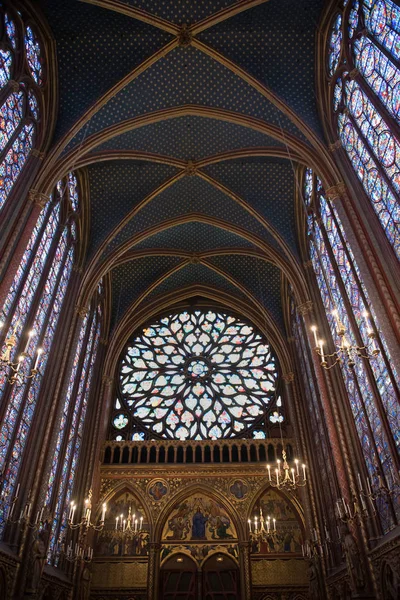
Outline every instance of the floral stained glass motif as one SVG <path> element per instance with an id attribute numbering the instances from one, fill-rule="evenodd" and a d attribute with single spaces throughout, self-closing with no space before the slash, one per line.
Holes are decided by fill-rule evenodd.
<path id="1" fill-rule="evenodd" d="M 17 138 L 7 153 L 3 161 L 0 165 L 0 209 L 2 208 L 12 188 L 20 173 L 33 146 L 34 128 L 34 124 L 28 124 L 23 127 Z"/>
<path id="2" fill-rule="evenodd" d="M 70 201 L 73 209 L 76 213 L 79 207 L 79 201 L 78 186 L 76 177 L 74 173 L 70 172 L 68 176 L 68 185 Z"/>
<path id="3" fill-rule="evenodd" d="M 9 95 L 0 109 L 0 153 L 2 152 L 12 137 L 22 118 L 23 110 L 23 104 L 24 96 L 21 90 L 20 92 L 15 92 Z"/>
<path id="4" fill-rule="evenodd" d="M 265 413 L 275 408 L 275 394 L 277 379 L 276 361 L 268 345 L 252 326 L 233 316 L 212 311 L 194 311 L 170 315 L 144 329 L 130 344 L 120 366 L 120 388 L 123 402 L 136 421 L 157 436 L 182 439 L 216 439 L 245 433 L 248 428 L 258 423 Z M 116 415 L 118 425 L 123 426 L 123 416 Z"/>
<path id="5" fill-rule="evenodd" d="M 17 45 L 16 28 L 14 23 L 10 17 L 6 14 L 5 13 L 4 19 L 7 35 L 10 42 L 14 50 L 15 50 Z"/>
<path id="6" fill-rule="evenodd" d="M 10 78 L 11 69 L 12 61 L 12 53 L 7 50 L 0 49 L 0 87 L 3 88 L 6 84 Z"/>
<path id="7" fill-rule="evenodd" d="M 334 22 L 332 29 L 329 45 L 329 71 L 331 76 L 335 72 L 339 62 L 341 50 L 342 36 L 342 18 L 341 14 L 338 14 Z"/>
<path id="8" fill-rule="evenodd" d="M 400 257 L 400 141 L 396 137 L 391 118 L 400 123 L 400 70 L 398 64 L 400 56 L 400 8 L 389 0 L 362 0 L 353 2 L 348 18 L 350 43 L 347 48 L 340 39 L 340 50 L 334 45 L 329 46 L 328 67 L 333 80 L 333 108 L 336 113 L 337 125 L 340 138 L 353 167 L 398 258 Z M 343 70 L 343 64 L 353 62 L 355 66 L 355 79 L 349 78 L 351 74 Z M 331 40 L 338 40 L 336 19 L 332 29 Z"/>
<path id="9" fill-rule="evenodd" d="M 41 61 L 41 51 L 39 42 L 31 27 L 26 27 L 25 42 L 26 55 L 28 64 L 33 78 L 38 85 L 42 84 L 43 71 Z"/>

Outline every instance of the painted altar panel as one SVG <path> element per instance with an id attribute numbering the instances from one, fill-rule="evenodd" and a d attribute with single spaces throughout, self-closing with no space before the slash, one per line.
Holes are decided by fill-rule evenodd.
<path id="1" fill-rule="evenodd" d="M 260 508 L 265 519 L 269 516 L 276 519 L 276 532 L 271 531 L 264 541 L 253 539 L 251 546 L 251 552 L 254 554 L 269 554 L 273 553 L 278 554 L 283 553 L 288 554 L 301 553 L 303 540 L 302 530 L 300 520 L 293 506 L 287 498 L 279 494 L 274 490 L 270 489 L 262 495 L 255 505 L 252 514 L 253 520 L 256 515 L 260 519 Z"/>
<path id="2" fill-rule="evenodd" d="M 190 542 L 208 541 L 208 542 L 237 540 L 237 533 L 230 517 L 223 506 L 216 501 L 206 496 L 196 493 L 181 501 L 171 512 L 167 519 L 163 531 L 162 540 L 168 542 L 192 541 Z"/>

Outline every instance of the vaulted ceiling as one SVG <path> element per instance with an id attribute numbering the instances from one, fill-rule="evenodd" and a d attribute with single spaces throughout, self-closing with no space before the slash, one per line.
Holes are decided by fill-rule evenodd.
<path id="1" fill-rule="evenodd" d="M 46 164 L 44 181 L 49 187 L 61 172 L 80 167 L 86 167 L 90 197 L 90 236 L 82 296 L 88 295 L 101 275 L 112 273 L 112 327 L 117 328 L 131 312 L 158 304 L 178 291 L 213 298 L 231 298 L 232 305 L 251 305 L 255 311 L 266 310 L 266 318 L 278 336 L 284 334 L 281 291 L 283 273 L 290 280 L 299 294 L 307 295 L 296 236 L 295 217 L 295 170 L 298 163 L 314 165 L 326 154 L 315 97 L 315 35 L 324 0 L 40 0 L 56 43 L 59 78 L 59 108 L 53 146 Z"/>

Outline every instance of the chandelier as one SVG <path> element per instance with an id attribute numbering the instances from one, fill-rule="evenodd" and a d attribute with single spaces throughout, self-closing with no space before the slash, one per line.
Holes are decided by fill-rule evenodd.
<path id="1" fill-rule="evenodd" d="M 19 325 L 19 321 L 17 321 L 13 330 L 5 340 L 0 359 L 0 368 L 4 373 L 7 380 L 10 385 L 14 385 L 15 383 L 22 384 L 25 380 L 34 378 L 39 373 L 38 369 L 40 357 L 43 352 L 41 348 L 37 348 L 37 354 L 35 363 L 33 369 L 30 369 L 29 374 L 24 373 L 23 364 L 26 359 L 30 358 L 28 352 L 30 342 L 35 333 L 33 330 L 29 332 L 27 341 L 24 349 L 15 363 L 12 358 L 14 349 L 17 347 L 18 340 L 17 335 L 17 329 Z M 0 331 L 2 328 L 4 323 L 0 323 Z"/>
<path id="2" fill-rule="evenodd" d="M 116 517 L 115 530 L 116 534 L 120 537 L 125 537 L 134 538 L 145 532 L 143 528 L 143 518 L 141 515 L 140 520 L 137 519 L 135 514 L 132 515 L 131 507 L 129 507 L 128 514 L 127 518 L 125 519 L 123 514 Z"/>
<path id="3" fill-rule="evenodd" d="M 81 521 L 75 524 L 74 519 L 75 513 L 77 506 L 74 501 L 71 502 L 69 514 L 67 522 L 70 529 L 73 530 L 79 529 L 83 529 L 87 531 L 91 528 L 96 531 L 100 531 L 104 528 L 105 515 L 107 507 L 106 503 L 103 503 L 101 516 L 99 524 L 97 525 L 91 521 L 92 507 L 91 498 L 92 500 L 92 490 L 90 490 L 88 496 L 84 504 L 84 511 L 82 515 Z"/>
<path id="4" fill-rule="evenodd" d="M 337 350 L 331 354 L 326 353 L 324 349 L 324 340 L 318 338 L 317 328 L 314 324 L 311 328 L 314 335 L 315 346 L 315 350 L 321 359 L 320 363 L 322 367 L 328 370 L 338 364 L 346 363 L 353 370 L 356 358 L 364 358 L 369 360 L 377 357 L 380 351 L 376 343 L 376 335 L 371 326 L 368 313 L 364 311 L 363 315 L 367 327 L 368 345 L 360 346 L 354 345 L 350 343 L 344 324 L 341 321 L 337 309 L 331 311 L 335 319 L 337 327 L 337 333 L 340 339 L 340 345 L 336 344 Z"/>
<path id="5" fill-rule="evenodd" d="M 271 474 L 271 465 L 267 464 L 268 478 L 270 486 L 279 489 L 283 489 L 287 491 L 292 491 L 298 487 L 304 487 L 307 481 L 306 472 L 306 466 L 303 462 L 301 466 L 301 473 L 300 470 L 298 458 L 294 460 L 295 467 L 289 467 L 287 460 L 287 454 L 284 449 L 282 452 L 282 461 L 277 458 L 274 474 Z"/>
<path id="6" fill-rule="evenodd" d="M 253 530 L 252 527 L 252 523 L 250 519 L 248 521 L 249 531 L 251 538 L 266 542 L 268 539 L 276 533 L 276 520 L 274 517 L 272 520 L 272 527 L 271 524 L 271 518 L 269 515 L 265 520 L 260 506 L 260 517 L 259 522 L 257 516 L 254 517 Z"/>

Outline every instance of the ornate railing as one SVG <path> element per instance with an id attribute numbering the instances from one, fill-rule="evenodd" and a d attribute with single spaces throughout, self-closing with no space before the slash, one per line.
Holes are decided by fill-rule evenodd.
<path id="1" fill-rule="evenodd" d="M 102 463 L 116 465 L 139 464 L 183 464 L 232 463 L 244 463 L 273 462 L 282 455 L 282 444 L 280 438 L 270 438 L 261 440 L 250 439 L 246 440 L 186 441 L 182 442 L 169 440 L 145 441 L 107 441 L 103 447 Z M 289 460 L 293 456 L 294 440 L 285 438 L 284 442 Z"/>

